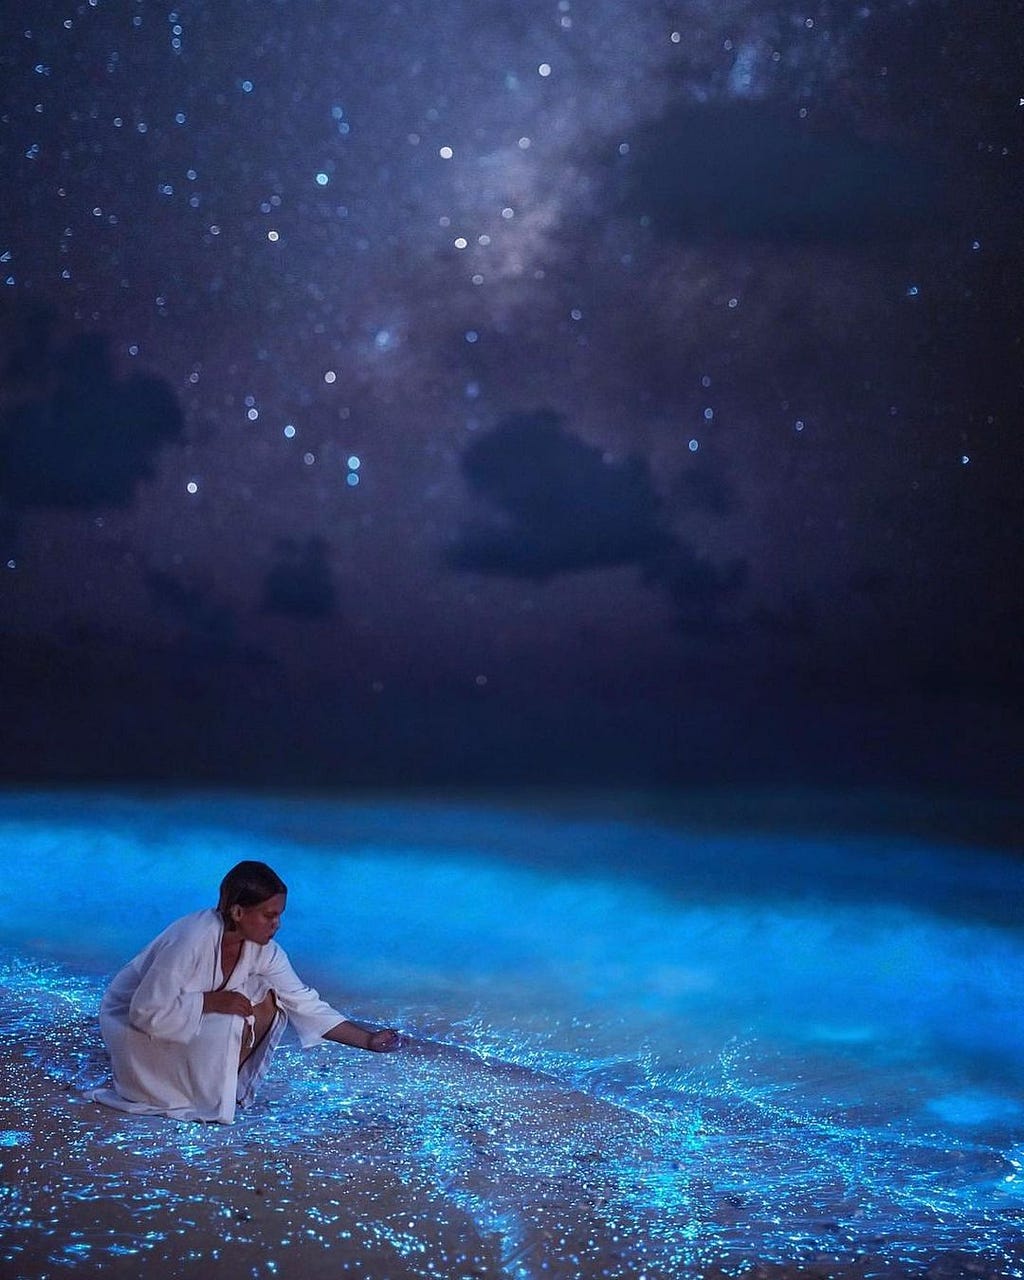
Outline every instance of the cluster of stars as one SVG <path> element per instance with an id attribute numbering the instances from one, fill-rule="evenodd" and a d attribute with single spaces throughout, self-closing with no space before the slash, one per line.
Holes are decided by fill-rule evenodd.
<path id="1" fill-rule="evenodd" d="M 562 587 L 577 582 L 599 621 L 595 654 L 624 640 L 609 619 L 628 615 L 670 668 L 678 655 L 664 636 L 666 599 L 704 592 L 706 636 L 766 634 L 787 611 L 798 580 L 829 581 L 833 597 L 849 600 L 852 582 L 869 580 L 881 547 L 907 548 L 874 618 L 891 618 L 922 554 L 939 574 L 944 559 L 932 534 L 957 504 L 933 486 L 933 508 L 900 502 L 934 443 L 946 484 L 973 493 L 995 451 L 988 404 L 952 403 L 938 426 L 928 416 L 943 376 L 916 353 L 944 349 L 935 319 L 984 312 L 983 282 L 1005 236 L 982 202 L 946 222 L 941 190 L 906 236 L 883 208 L 877 240 L 843 224 L 833 191 L 849 179 L 871 216 L 875 160 L 912 169 L 929 147 L 921 109 L 903 121 L 894 104 L 914 102 L 914 59 L 886 46 L 884 77 L 877 58 L 894 6 L 876 5 L 845 16 L 800 6 L 698 5 L 685 23 L 665 9 L 612 4 L 591 12 L 564 0 L 533 0 L 515 14 L 499 5 L 441 5 L 421 31 L 400 4 L 364 20 L 357 5 L 321 16 L 242 20 L 236 7 L 148 11 L 91 3 L 52 17 L 18 0 L 25 15 L 6 55 L 13 88 L 0 124 L 12 171 L 0 273 L 19 325 L 37 304 L 60 312 L 54 359 L 75 332 L 110 337 L 115 382 L 152 377 L 169 385 L 186 420 L 181 439 L 148 458 L 111 521 L 140 564 L 197 562 L 216 533 L 219 590 L 243 579 L 255 546 L 239 494 L 258 495 L 266 526 L 262 547 L 322 534 L 325 564 L 357 525 L 364 533 L 357 572 L 389 636 L 406 606 L 444 638 L 468 586 L 447 551 L 502 484 L 474 494 L 466 473 L 467 449 L 521 413 L 556 411 L 569 440 L 640 468 L 666 537 L 729 589 L 630 559 L 615 580 L 553 521 L 523 534 L 566 545 L 536 562 L 552 589 L 538 596 L 548 629 L 509 640 L 496 616 L 485 644 L 542 646 L 579 614 Z M 823 527 L 861 528 L 861 508 L 889 512 L 886 532 L 839 548 L 805 538 L 794 510 Z M 497 555 L 485 565 L 504 616 L 514 618 L 528 567 Z M 950 140 L 951 165 L 966 144 L 996 171 L 1009 140 L 977 124 L 977 138 Z M 877 453 L 870 433 L 893 398 L 903 405 L 901 449 Z M 802 184 L 796 202 L 775 179 L 820 151 L 826 181 Z M 395 598 L 385 597 L 396 542 L 409 547 Z M 494 653 L 454 658 L 462 688 Z M 389 539 L 371 536 L 371 502 L 387 503 Z M 107 580 L 103 591 L 124 611 L 143 595 Z M 346 613 L 341 590 L 320 616 L 338 627 Z M 568 490 L 555 458 L 538 480 Z M 169 535 L 164 500 L 189 514 Z M 470 18 L 482 37 L 465 43 Z"/>

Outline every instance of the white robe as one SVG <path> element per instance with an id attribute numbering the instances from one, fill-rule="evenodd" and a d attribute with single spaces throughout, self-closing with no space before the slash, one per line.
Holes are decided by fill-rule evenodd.
<path id="1" fill-rule="evenodd" d="M 248 1105 L 289 1019 L 305 1048 L 317 1043 L 325 1032 L 347 1019 L 298 978 L 282 948 L 272 941 L 262 946 L 246 940 L 226 986 L 221 969 L 222 920 L 218 912 L 208 908 L 175 921 L 116 975 L 106 992 L 100 1007 L 100 1029 L 112 1060 L 114 1087 L 92 1091 L 91 1099 L 135 1114 L 160 1114 L 183 1120 L 234 1122 L 236 1105 Z M 239 1070 L 238 1066 L 243 1034 L 249 1035 L 248 1021 L 237 1015 L 203 1012 L 203 993 L 223 987 L 259 1002 L 273 989 L 280 1010 L 271 1029 Z"/>

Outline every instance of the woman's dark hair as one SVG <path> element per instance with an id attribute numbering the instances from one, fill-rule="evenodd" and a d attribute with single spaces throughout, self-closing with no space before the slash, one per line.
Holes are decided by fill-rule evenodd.
<path id="1" fill-rule="evenodd" d="M 245 860 L 235 865 L 226 875 L 221 883 L 218 905 L 218 910 L 227 926 L 231 926 L 230 911 L 233 906 L 252 907 L 278 894 L 287 894 L 287 887 L 278 875 L 266 864 L 258 861 Z"/>

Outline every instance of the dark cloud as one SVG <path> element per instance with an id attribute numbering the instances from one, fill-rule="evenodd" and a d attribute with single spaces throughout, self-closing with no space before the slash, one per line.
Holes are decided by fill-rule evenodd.
<path id="1" fill-rule="evenodd" d="M 734 510 L 735 500 L 731 487 L 719 474 L 705 467 L 698 469 L 689 469 L 680 476 L 675 487 L 678 497 L 688 509 L 723 516 Z"/>
<path id="2" fill-rule="evenodd" d="M 610 463 L 599 450 L 564 430 L 560 416 L 548 410 L 508 417 L 492 431 L 474 440 L 463 454 L 462 469 L 471 490 L 495 510 L 488 520 L 465 526 L 449 554 L 450 564 L 459 569 L 506 576 L 545 579 L 559 573 L 628 564 L 652 564 L 671 552 L 675 541 L 660 521 L 660 500 L 653 489 L 647 464 L 637 457 Z"/>
<path id="3" fill-rule="evenodd" d="M 939 177 L 932 165 L 888 146 L 841 134 L 822 136 L 782 120 L 769 107 L 751 103 L 677 106 L 635 131 L 618 166 L 620 208 L 632 216 L 647 216 L 656 234 L 684 241 L 730 239 L 797 243 L 830 242 L 855 244 L 902 237 L 935 220 L 943 201 Z"/>
<path id="4" fill-rule="evenodd" d="M 467 447 L 462 469 L 471 489 L 493 509 L 490 519 L 466 525 L 447 557 L 454 568 L 501 576 L 545 579 L 561 573 L 635 564 L 647 584 L 663 589 L 674 603 L 679 621 L 689 628 L 714 624 L 719 603 L 744 583 L 745 566 L 738 560 L 723 570 L 681 541 L 668 527 L 645 460 L 635 457 L 617 463 L 563 428 L 561 417 L 550 410 L 512 416 Z"/>
<path id="5" fill-rule="evenodd" d="M 665 590 L 675 606 L 677 624 L 686 631 L 721 631 L 725 625 L 719 613 L 719 604 L 743 587 L 747 580 L 749 568 L 746 562 L 738 558 L 721 567 L 678 542 L 671 555 L 663 558 L 649 568 L 647 579 Z"/>
<path id="6" fill-rule="evenodd" d="M 0 496 L 12 510 L 35 508 L 86 509 L 129 506 L 139 481 L 152 477 L 159 450 L 180 439 L 183 428 L 182 414 L 170 385 L 161 379 L 136 374 L 119 381 L 113 370 L 107 337 L 98 334 L 78 335 L 62 346 L 54 346 L 51 326 L 43 312 L 31 320 L 5 362 L 5 395 L 8 403 L 0 417 Z"/>
<path id="7" fill-rule="evenodd" d="M 327 556 L 328 546 L 321 538 L 311 537 L 302 543 L 289 539 L 280 540 L 277 547 L 279 559 L 270 569 L 264 579 L 262 608 L 264 612 L 311 620 L 326 618 L 334 613 L 336 606 L 336 593 Z"/>

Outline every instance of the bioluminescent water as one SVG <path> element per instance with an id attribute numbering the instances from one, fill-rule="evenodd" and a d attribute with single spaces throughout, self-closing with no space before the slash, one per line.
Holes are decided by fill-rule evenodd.
<path id="1" fill-rule="evenodd" d="M 817 1267 L 817 1274 L 1024 1276 L 1024 864 L 1009 855 L 894 836 L 731 831 L 724 796 L 721 823 L 694 831 L 627 815 L 583 816 L 450 801 L 7 796 L 0 805 L 3 1097 L 0 1251 L 5 1275 L 63 1272 L 84 1262 L 128 1276 L 142 1259 L 185 1275 L 223 1257 L 246 1261 L 236 1274 L 281 1275 L 311 1241 L 343 1272 L 393 1276 L 694 1276 L 778 1264 Z M 415 1042 L 393 1058 L 288 1043 L 275 1059 L 264 1096 L 230 1128 L 125 1117 L 79 1098 L 106 1073 L 94 1015 L 107 977 L 171 919 L 214 901 L 222 873 L 243 856 L 269 861 L 291 887 L 281 940 L 298 971 L 353 1017 L 402 1027 Z M 27 1092 L 39 1078 L 61 1085 L 61 1113 L 34 1112 Z"/>

